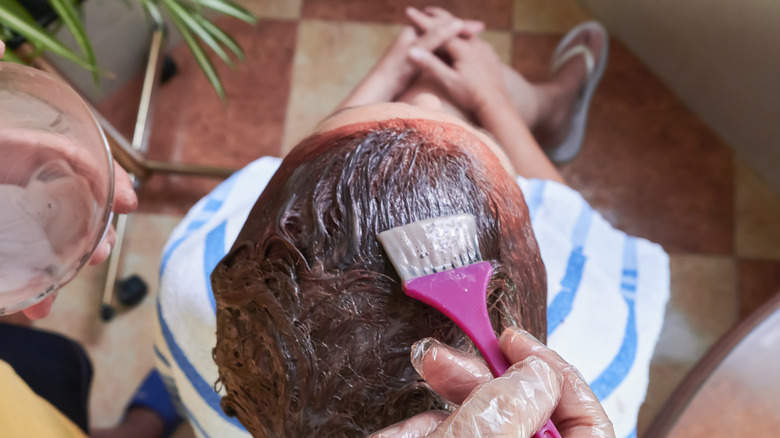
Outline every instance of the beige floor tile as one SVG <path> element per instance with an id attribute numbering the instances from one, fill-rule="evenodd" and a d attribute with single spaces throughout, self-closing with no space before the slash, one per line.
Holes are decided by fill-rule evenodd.
<path id="1" fill-rule="evenodd" d="M 119 278 L 138 273 L 149 285 L 149 294 L 138 306 L 128 310 L 118 309 L 117 316 L 108 323 L 102 323 L 99 316 L 101 295 L 105 278 L 107 263 L 94 267 L 87 267 L 68 285 L 62 289 L 50 316 L 37 322 L 35 326 L 61 333 L 80 342 L 86 349 L 93 363 L 94 373 L 90 403 L 90 416 L 92 425 L 99 427 L 113 425 L 118 421 L 127 402 L 137 386 L 153 365 L 152 341 L 155 324 L 155 302 L 160 255 L 169 234 L 181 218 L 176 216 L 168 216 L 137 213 L 130 218 L 125 243 L 124 257 Z"/>
<path id="2" fill-rule="evenodd" d="M 651 364 L 650 380 L 646 400 L 640 412 L 638 431 L 645 430 L 680 381 L 717 339 L 737 322 L 739 310 L 736 288 L 736 261 L 730 256 L 672 255 L 670 260 L 671 270 L 671 296 L 662 330 Z"/>
<path id="3" fill-rule="evenodd" d="M 160 262 L 163 248 L 175 226 L 181 221 L 182 217 L 173 215 L 151 214 L 138 213 L 133 215 L 128 226 L 129 232 L 124 246 L 122 275 L 127 276 L 135 274 L 140 276 L 148 285 L 151 290 L 157 290 Z"/>
<path id="4" fill-rule="evenodd" d="M 697 345 L 685 345 L 685 349 L 675 350 L 674 348 L 662 351 L 673 353 L 676 358 L 682 358 L 686 354 L 700 356 L 716 340 L 738 320 L 739 309 L 738 305 L 736 261 L 730 256 L 672 255 L 670 260 L 671 270 L 671 297 L 661 341 L 670 341 L 669 346 L 683 346 L 682 341 L 688 336 L 687 331 L 697 339 Z M 659 350 L 663 347 L 659 341 Z"/>
<path id="5" fill-rule="evenodd" d="M 515 0 L 513 14 L 514 12 L 513 27 L 515 31 L 528 32 L 549 32 L 562 33 L 579 23 L 593 18 L 592 14 L 583 4 L 576 0 Z"/>
<path id="6" fill-rule="evenodd" d="M 649 378 L 649 384 L 646 399 L 641 408 L 638 416 L 637 425 L 637 431 L 639 436 L 643 436 L 643 432 L 648 428 L 668 398 L 681 382 L 694 364 L 688 361 L 677 362 L 673 361 L 660 361 L 651 363 Z"/>
<path id="7" fill-rule="evenodd" d="M 258 18 L 296 19 L 300 18 L 302 7 L 302 0 L 237 0 L 237 2 L 251 12 Z"/>
<path id="8" fill-rule="evenodd" d="M 395 37 L 400 27 L 395 25 L 340 23 L 316 21 L 302 21 L 299 26 L 298 40 L 294 62 L 290 98 L 288 104 L 283 149 L 284 153 L 306 136 L 317 123 L 335 109 L 336 105 L 344 98 L 372 67 Z"/>
<path id="9" fill-rule="evenodd" d="M 486 31 L 480 36 L 486 41 L 491 44 L 501 60 L 507 65 L 511 65 L 512 59 L 512 37 L 510 32 L 500 31 Z"/>
<path id="10" fill-rule="evenodd" d="M 741 160 L 736 160 L 735 175 L 736 186 L 735 197 L 736 245 L 737 255 L 742 257 L 780 260 L 780 196 L 762 181 L 758 175 Z"/>

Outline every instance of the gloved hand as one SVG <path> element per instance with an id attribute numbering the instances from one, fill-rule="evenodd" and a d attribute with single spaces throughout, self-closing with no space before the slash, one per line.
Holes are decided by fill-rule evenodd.
<path id="1" fill-rule="evenodd" d="M 412 346 L 412 362 L 418 372 L 435 391 L 448 401 L 461 406 L 453 412 L 435 411 L 423 413 L 370 435 L 374 438 L 456 437 L 461 438 L 495 436 L 529 438 L 551 418 L 563 438 L 615 438 L 611 422 L 590 388 L 576 369 L 528 333 L 518 328 L 508 328 L 502 335 L 499 342 L 503 353 L 513 364 L 504 375 L 494 379 L 487 367 L 482 361 L 431 339 L 425 339 Z"/>

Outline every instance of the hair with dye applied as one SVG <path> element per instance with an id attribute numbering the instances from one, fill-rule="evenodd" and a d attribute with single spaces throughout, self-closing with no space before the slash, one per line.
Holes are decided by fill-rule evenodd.
<path id="1" fill-rule="evenodd" d="M 420 220 L 466 212 L 476 216 L 481 254 L 496 269 L 488 289 L 489 313 L 495 330 L 512 325 L 520 325 L 542 340 L 546 333 L 546 276 L 521 191 L 514 180 L 497 163 L 495 157 L 480 155 L 486 150 L 475 136 L 457 126 L 431 120 L 394 120 L 350 125 L 305 139 L 283 162 L 256 203 L 231 251 L 211 274 L 217 306 L 217 343 L 213 353 L 226 394 L 221 401 L 226 414 L 235 415 L 255 437 L 360 437 L 421 412 L 445 407 L 443 401 L 423 382 L 410 363 L 410 345 L 429 336 L 466 351 L 477 352 L 460 329 L 434 309 L 405 296 L 398 277 L 376 237 L 379 232 Z"/>

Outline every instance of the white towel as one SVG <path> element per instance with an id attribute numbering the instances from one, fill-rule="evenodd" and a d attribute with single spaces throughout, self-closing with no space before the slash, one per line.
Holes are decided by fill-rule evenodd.
<path id="1" fill-rule="evenodd" d="M 638 412 L 646 393 L 650 359 L 659 335 L 669 291 L 668 255 L 657 245 L 613 229 L 576 191 L 552 181 L 518 179 L 531 213 L 533 226 L 548 273 L 548 307 L 549 345 L 580 370 L 601 400 L 615 427 L 618 438 L 635 437 Z M 219 374 L 210 354 L 215 344 L 215 305 L 209 278 L 210 273 L 232 245 L 256 200 L 281 162 L 278 158 L 265 157 L 254 162 L 224 182 L 210 194 L 195 205 L 170 237 L 163 254 L 158 311 L 160 327 L 155 346 L 158 367 L 183 411 L 200 437 L 249 437 L 237 420 L 225 416 L 219 405 L 220 395 L 213 388 Z"/>

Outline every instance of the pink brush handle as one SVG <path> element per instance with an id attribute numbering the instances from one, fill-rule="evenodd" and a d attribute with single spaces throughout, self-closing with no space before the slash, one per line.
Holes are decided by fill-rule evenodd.
<path id="1" fill-rule="evenodd" d="M 496 376 L 502 375 L 511 364 L 507 361 L 500 349 L 487 312 L 486 298 L 487 286 L 493 272 L 490 262 L 481 262 L 471 265 L 427 275 L 404 282 L 404 291 L 410 297 L 436 308 L 458 325 L 475 344 L 485 359 L 492 373 Z M 552 422 L 548 421 L 542 429 L 533 436 L 533 438 L 561 438 Z"/>

